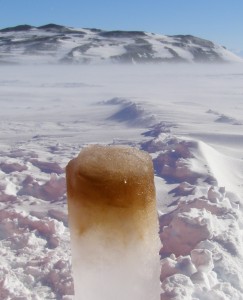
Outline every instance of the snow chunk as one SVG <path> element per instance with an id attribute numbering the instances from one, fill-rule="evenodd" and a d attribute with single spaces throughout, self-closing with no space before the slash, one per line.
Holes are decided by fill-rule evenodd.
<path id="1" fill-rule="evenodd" d="M 212 254 L 209 250 L 205 249 L 195 249 L 191 251 L 191 258 L 193 263 L 196 267 L 198 271 L 207 272 L 212 271 L 212 270 L 214 266 L 212 258 Z"/>
<path id="2" fill-rule="evenodd" d="M 165 226 L 160 236 L 162 241 L 163 247 L 160 254 L 170 253 L 174 253 L 176 256 L 189 254 L 192 249 L 196 246 L 196 244 L 203 240 L 208 239 L 212 237 L 212 233 L 213 221 L 211 213 L 205 210 L 201 210 L 192 208 L 187 212 L 179 213 L 173 217 L 172 221 L 170 222 L 169 226 Z"/>
<path id="3" fill-rule="evenodd" d="M 66 185 L 65 178 L 63 177 L 59 177 L 59 176 L 55 174 L 51 174 L 50 179 L 50 180 L 43 184 L 42 185 L 35 181 L 32 177 L 28 175 L 25 179 L 22 184 L 22 188 L 19 190 L 18 195 L 27 195 L 49 201 L 56 201 L 63 197 L 66 191 Z"/>
<path id="4" fill-rule="evenodd" d="M 194 286 L 192 282 L 189 277 L 186 276 L 181 274 L 175 274 L 165 279 L 162 284 L 162 289 L 161 300 L 173 299 L 174 300 L 189 300 L 193 292 Z"/>
<path id="5" fill-rule="evenodd" d="M 190 256 L 184 256 L 186 257 L 180 256 L 180 257 L 173 259 L 170 257 L 161 260 L 161 274 L 160 278 L 162 282 L 168 277 L 175 274 L 181 274 L 185 275 L 189 277 L 194 273 L 197 271 L 191 260 Z"/>

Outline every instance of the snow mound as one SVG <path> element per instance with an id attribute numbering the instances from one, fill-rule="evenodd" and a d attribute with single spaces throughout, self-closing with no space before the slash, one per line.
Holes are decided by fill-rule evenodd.
<path id="1" fill-rule="evenodd" d="M 64 173 L 64 172 L 63 168 L 60 167 L 58 163 L 54 162 L 46 162 L 40 161 L 36 159 L 33 159 L 29 161 L 35 166 L 39 168 L 42 172 L 49 173 L 49 174 L 54 173 L 59 174 L 59 175 Z"/>
<path id="2" fill-rule="evenodd" d="M 66 191 L 66 184 L 65 179 L 64 177 L 60 177 L 54 173 L 50 175 L 50 179 L 43 184 L 40 184 L 36 181 L 29 174 L 22 183 L 21 189 L 16 193 L 20 196 L 26 195 L 45 200 L 50 201 L 56 201 L 64 196 L 64 195 Z"/>
<path id="3" fill-rule="evenodd" d="M 243 280 L 239 272 L 243 265 L 241 252 L 242 246 L 242 212 L 240 208 L 242 201 L 240 191 L 236 184 L 238 173 L 242 168 L 242 162 L 222 155 L 211 147 L 202 142 L 187 140 L 181 140 L 172 136 L 161 135 L 152 140 L 155 145 L 152 149 L 156 173 L 170 184 L 174 184 L 169 194 L 177 195 L 177 200 L 168 205 L 168 212 L 162 212 L 159 218 L 160 226 L 160 237 L 163 246 L 160 251 L 161 257 L 161 272 L 162 290 L 161 299 L 242 299 L 242 288 Z M 237 171 L 235 175 L 233 170 Z"/>
<path id="4" fill-rule="evenodd" d="M 3 162 L 1 163 L 0 164 L 0 169 L 4 172 L 8 174 L 14 172 L 21 172 L 28 169 L 27 168 L 27 167 L 23 165 L 16 163 L 9 163 Z"/>
<path id="5" fill-rule="evenodd" d="M 243 125 L 243 122 L 238 120 L 235 118 L 228 116 L 224 114 L 222 114 L 217 111 L 210 109 L 205 112 L 211 114 L 218 116 L 216 117 L 218 118 L 214 121 L 217 123 L 229 124 L 236 125 Z"/>
<path id="6" fill-rule="evenodd" d="M 124 99 L 116 98 L 114 98 L 103 103 L 106 105 L 118 105 L 119 107 L 118 111 L 117 111 L 107 118 L 108 121 L 113 121 L 121 123 L 125 123 L 127 126 L 142 127 L 146 127 L 156 123 L 156 119 L 155 116 L 147 112 L 140 104 Z"/>
<path id="7" fill-rule="evenodd" d="M 150 142 L 142 146 L 150 152 L 156 151 L 156 156 L 153 161 L 154 161 L 154 165 L 155 173 L 159 176 L 164 178 L 168 183 L 183 182 L 186 180 L 189 183 L 193 184 L 202 176 L 203 168 L 197 163 L 195 155 L 193 153 L 192 149 L 198 149 L 198 144 L 193 141 L 185 141 L 174 138 L 164 138 L 164 136 L 161 136 Z M 204 175 L 206 176 L 206 172 Z"/>
<path id="8" fill-rule="evenodd" d="M 231 117 L 224 115 L 220 115 L 215 121 L 215 122 L 222 123 L 226 123 L 234 125 L 243 125 L 243 123 Z"/>

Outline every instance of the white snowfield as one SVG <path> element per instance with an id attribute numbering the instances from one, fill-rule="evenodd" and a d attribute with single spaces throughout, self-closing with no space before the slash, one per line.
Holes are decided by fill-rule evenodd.
<path id="1" fill-rule="evenodd" d="M 130 145 L 147 151 L 153 157 L 161 242 L 161 300 L 243 300 L 243 259 L 242 255 L 243 221 L 243 64 L 183 66 L 178 65 L 114 66 L 1 66 L 0 81 L 0 248 L 0 300 L 26 299 L 30 300 L 57 299 L 69 300 L 74 298 L 67 210 L 65 175 L 65 167 L 70 160 L 77 156 L 83 146 L 94 143 Z"/>

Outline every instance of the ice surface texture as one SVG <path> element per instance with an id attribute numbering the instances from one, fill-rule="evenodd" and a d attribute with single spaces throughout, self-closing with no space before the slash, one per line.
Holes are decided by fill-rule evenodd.
<path id="1" fill-rule="evenodd" d="M 70 230 L 71 230 L 75 292 L 77 299 L 93 300 L 100 296 L 101 299 L 126 299 L 130 300 L 143 299 L 159 299 L 159 260 L 158 251 L 159 244 L 154 182 L 152 160 L 148 154 L 135 148 L 114 146 L 105 146 L 93 145 L 83 149 L 77 158 L 72 160 L 67 167 L 67 184 Z"/>

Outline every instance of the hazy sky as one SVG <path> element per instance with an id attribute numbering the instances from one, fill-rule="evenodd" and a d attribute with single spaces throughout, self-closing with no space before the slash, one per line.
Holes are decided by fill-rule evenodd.
<path id="1" fill-rule="evenodd" d="M 211 40 L 236 52 L 243 51 L 243 0 L 139 0 L 125 0 L 121 1 L 109 0 L 88 0 L 84 1 L 80 0 L 0 0 L 0 28 L 8 27 L 23 24 L 28 24 L 37 26 L 52 23 L 76 27 L 89 27 L 111 30 L 115 29 L 134 30 L 141 30 L 163 34 L 190 34 L 207 39 Z"/>

